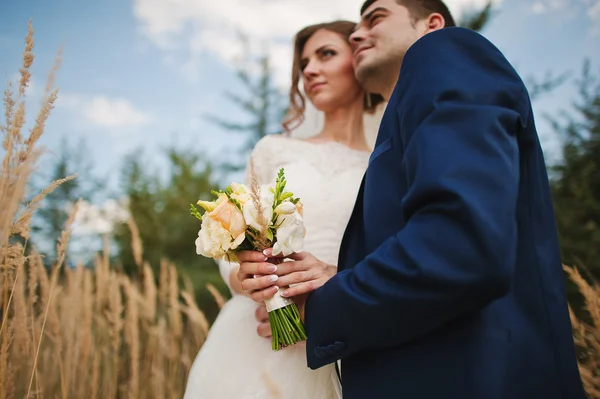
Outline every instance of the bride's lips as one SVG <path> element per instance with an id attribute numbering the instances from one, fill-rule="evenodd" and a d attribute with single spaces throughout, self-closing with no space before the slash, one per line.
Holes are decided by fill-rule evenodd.
<path id="1" fill-rule="evenodd" d="M 326 83 L 322 82 L 320 83 L 316 83 L 310 86 L 309 88 L 309 92 L 311 92 L 311 93 L 317 90 L 318 89 L 322 88 Z"/>

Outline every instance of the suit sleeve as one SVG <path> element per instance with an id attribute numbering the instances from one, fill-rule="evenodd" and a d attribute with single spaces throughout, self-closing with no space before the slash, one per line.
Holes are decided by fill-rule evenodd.
<path id="1" fill-rule="evenodd" d="M 406 344 L 468 312 L 480 309 L 507 292 L 512 279 L 517 243 L 516 209 L 519 181 L 519 158 L 516 132 L 524 126 L 518 110 L 524 87 L 505 60 L 493 52 L 488 58 L 476 51 L 477 45 L 451 37 L 425 39 L 406 55 L 397 89 L 399 96 L 397 116 L 402 130 L 394 137 L 403 144 L 402 171 L 408 182 L 408 193 L 402 200 L 401 208 L 407 222 L 405 227 L 389 238 L 355 267 L 342 271 L 309 296 L 306 307 L 307 349 L 308 366 L 314 369 L 360 351 Z M 439 62 L 433 66 L 431 58 Z"/>

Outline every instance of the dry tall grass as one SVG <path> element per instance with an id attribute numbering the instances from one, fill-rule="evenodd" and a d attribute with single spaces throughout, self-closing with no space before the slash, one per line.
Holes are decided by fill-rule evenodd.
<path id="1" fill-rule="evenodd" d="M 27 186 L 41 152 L 36 145 L 59 92 L 54 87 L 54 77 L 60 63 L 60 54 L 49 76 L 42 104 L 34 125 L 26 137 L 23 133 L 26 113 L 25 94 L 31 77 L 30 68 L 33 62 L 33 30 L 30 22 L 17 93 L 13 92 L 10 82 L 4 94 L 3 159 L 0 171 L 0 361 L 0 398 L 110 398 L 119 397 L 142 398 L 182 398 L 189 367 L 208 332 L 208 322 L 194 302 L 192 288 L 189 283 L 181 290 L 175 266 L 164 263 L 160 267 L 160 274 L 157 285 L 150 265 L 143 262 L 142 247 L 134 224 L 130 224 L 140 281 L 133 280 L 109 266 L 108 246 L 96 257 L 94 268 L 64 268 L 63 264 L 77 206 L 73 211 L 57 244 L 57 258 L 49 270 L 44 266 L 42 257 L 34 251 L 27 250 L 31 219 L 44 197 L 73 176 L 53 182 L 29 202 L 25 202 Z"/>
<path id="2" fill-rule="evenodd" d="M 590 399 L 600 399 L 600 285 L 596 282 L 590 284 L 582 277 L 577 269 L 570 267 L 564 266 L 564 268 L 570 278 L 578 287 L 585 301 L 585 307 L 590 319 L 589 323 L 579 319 L 575 315 L 570 308 L 570 314 L 574 332 L 574 338 L 576 346 L 580 349 L 581 353 L 579 361 L 579 369 L 587 394 Z"/>

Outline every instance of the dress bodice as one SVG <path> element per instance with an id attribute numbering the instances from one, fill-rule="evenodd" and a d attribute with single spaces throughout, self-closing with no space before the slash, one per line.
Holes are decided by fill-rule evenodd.
<path id="1" fill-rule="evenodd" d="M 335 142 L 318 143 L 279 135 L 270 135 L 261 139 L 255 146 L 251 154 L 256 174 L 260 184 L 273 184 L 280 168 L 284 168 L 286 180 L 286 189 L 294 193 L 294 197 L 299 197 L 303 205 L 303 213 L 306 232 L 304 243 L 304 251 L 310 252 L 319 259 L 329 264 L 336 265 L 343 235 L 353 209 L 358 191 L 369 160 L 370 152 L 352 149 L 345 145 Z M 228 284 L 228 275 L 233 265 L 220 262 L 221 273 Z"/>

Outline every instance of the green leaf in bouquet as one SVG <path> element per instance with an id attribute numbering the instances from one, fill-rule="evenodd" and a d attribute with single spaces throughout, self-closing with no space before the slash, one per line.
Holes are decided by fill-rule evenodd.
<path id="1" fill-rule="evenodd" d="M 202 220 L 202 216 L 194 204 L 190 204 L 190 211 L 193 216 L 200 220 Z"/>
<path id="2" fill-rule="evenodd" d="M 273 231 L 270 227 L 268 230 L 267 228 L 267 238 L 272 242 L 274 240 L 274 236 Z"/>
<path id="3" fill-rule="evenodd" d="M 240 202 L 236 199 L 231 196 L 232 192 L 229 192 L 229 189 L 225 194 L 230 202 L 235 205 L 237 209 L 241 212 L 243 212 L 242 206 Z"/>
<path id="4" fill-rule="evenodd" d="M 283 193 L 280 197 L 280 199 L 282 202 L 289 198 L 293 197 L 293 193 L 290 192 L 287 192 Z"/>

